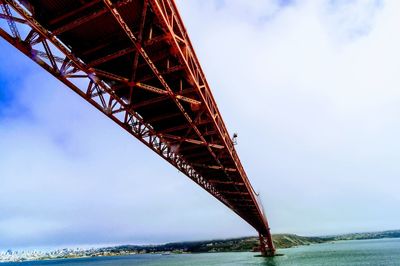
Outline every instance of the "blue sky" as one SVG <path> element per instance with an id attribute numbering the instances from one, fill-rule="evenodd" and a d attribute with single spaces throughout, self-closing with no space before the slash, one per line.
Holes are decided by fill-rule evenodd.
<path id="1" fill-rule="evenodd" d="M 177 2 L 197 53 L 229 130 L 239 134 L 238 152 L 254 186 L 260 193 L 274 233 L 292 233 L 315 235 L 400 228 L 398 207 L 400 203 L 399 188 L 400 112 L 400 54 L 399 1 L 323 1 L 232 0 L 228 1 L 208 0 L 182 1 Z M 180 173 L 118 127 L 5 42 L 0 40 L 0 218 L 0 249 L 60 246 L 101 245 L 124 243 L 136 244 L 243 236 L 256 234 L 252 228 Z"/>

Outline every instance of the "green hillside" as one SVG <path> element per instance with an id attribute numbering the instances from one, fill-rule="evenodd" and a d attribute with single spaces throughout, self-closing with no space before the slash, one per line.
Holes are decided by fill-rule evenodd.
<path id="1" fill-rule="evenodd" d="M 100 249 L 101 252 L 121 253 L 125 252 L 148 253 L 155 253 L 170 252 L 181 253 L 220 252 L 228 252 L 251 251 L 258 249 L 259 241 L 257 237 L 245 237 L 241 238 L 200 241 L 169 243 L 161 245 L 143 246 L 137 246 L 129 245 L 105 248 Z M 367 239 L 390 238 L 396 238 L 400 237 L 400 230 L 393 230 L 391 231 L 358 233 L 330 236 L 310 237 L 300 236 L 293 234 L 277 234 L 273 235 L 273 240 L 274 244 L 277 249 L 285 248 L 289 248 L 297 246 L 323 243 L 327 242 L 343 240 L 356 240 Z"/>

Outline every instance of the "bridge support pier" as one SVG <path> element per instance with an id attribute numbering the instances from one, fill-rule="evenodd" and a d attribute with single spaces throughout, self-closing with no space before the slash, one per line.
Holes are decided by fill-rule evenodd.
<path id="1" fill-rule="evenodd" d="M 271 235 L 269 233 L 266 235 L 259 233 L 260 248 L 261 256 L 267 257 L 271 257 L 275 256 L 275 249 L 273 244 Z"/>

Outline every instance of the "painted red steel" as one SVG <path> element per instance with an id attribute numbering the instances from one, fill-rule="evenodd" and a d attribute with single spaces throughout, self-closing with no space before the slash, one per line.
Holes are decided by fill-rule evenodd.
<path id="1" fill-rule="evenodd" d="M 269 226 L 261 205 L 249 181 L 232 142 L 195 53 L 177 8 L 173 0 L 34 0 L 28 1 L 0 0 L 1 10 L 0 19 L 7 22 L 0 25 L 0 36 L 26 55 L 147 146 L 182 172 L 249 223 L 260 233 L 260 250 L 267 255 L 273 255 L 275 250 L 272 241 Z"/>

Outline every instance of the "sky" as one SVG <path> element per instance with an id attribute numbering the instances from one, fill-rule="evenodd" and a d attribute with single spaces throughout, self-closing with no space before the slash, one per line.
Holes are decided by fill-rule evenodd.
<path id="1" fill-rule="evenodd" d="M 400 229 L 400 196 L 398 192 L 400 171 L 400 51 L 400 2 L 395 0 L 303 0 L 177 0 L 178 6 L 198 56 L 229 131 L 238 133 L 237 150 L 255 190 L 260 193 L 273 233 L 294 233 L 302 235 L 320 235 L 392 229 Z M 175 241 L 223 238 L 255 235 L 255 231 L 235 214 L 87 103 L 1 39 L 0 48 L 0 249 L 22 249 L 36 247 L 161 243 Z"/>

